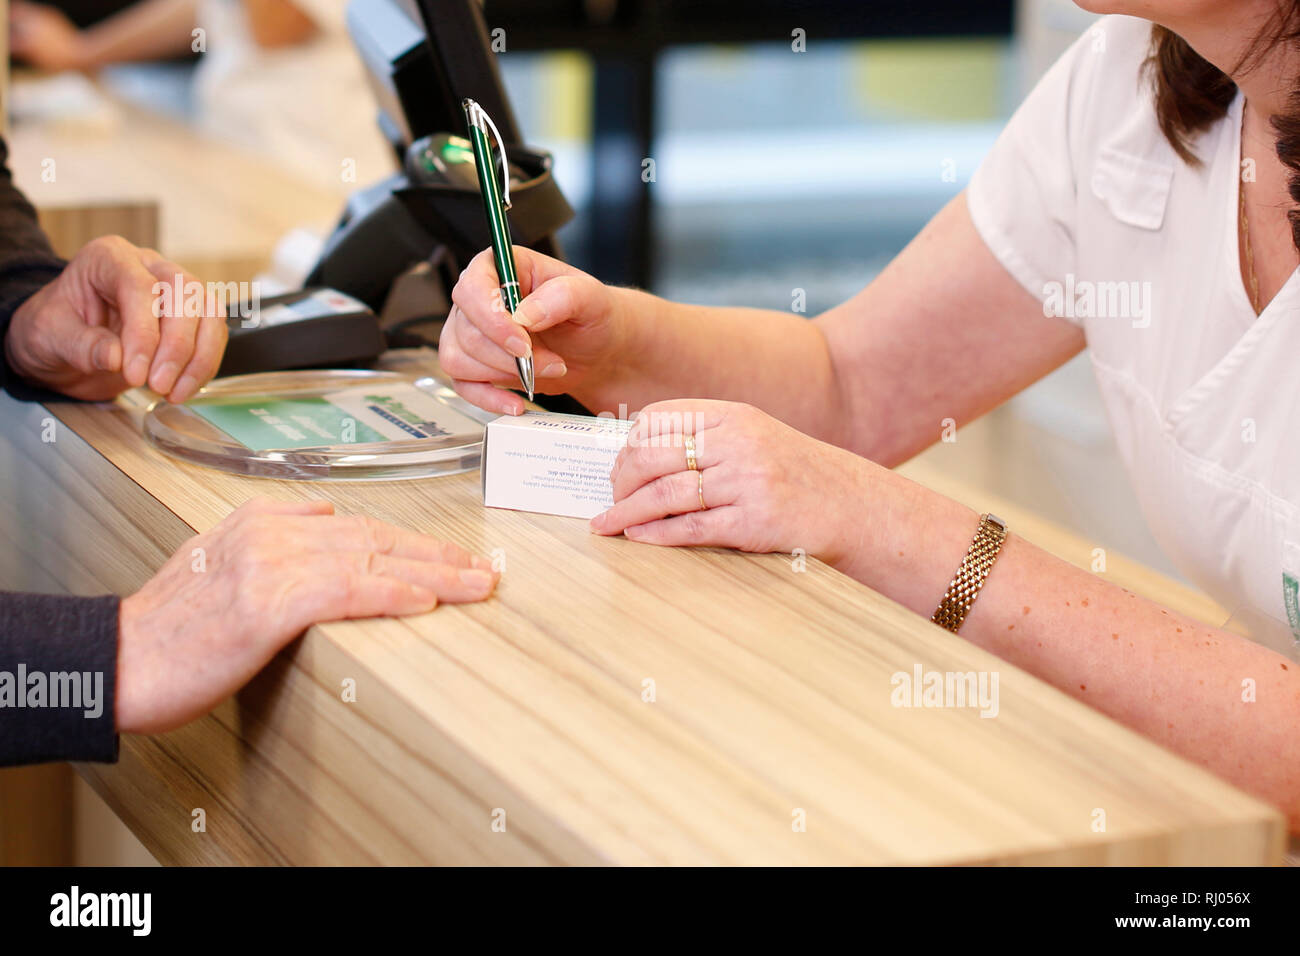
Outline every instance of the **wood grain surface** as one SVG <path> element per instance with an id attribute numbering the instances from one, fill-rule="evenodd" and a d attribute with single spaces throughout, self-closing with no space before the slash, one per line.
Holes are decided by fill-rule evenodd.
<path id="1" fill-rule="evenodd" d="M 71 591 L 129 593 L 194 530 L 206 530 L 251 495 L 330 499 L 344 512 L 365 513 L 452 540 L 505 561 L 502 583 L 492 600 L 409 618 L 314 626 L 244 691 L 210 716 L 168 735 L 123 739 L 121 763 L 80 771 L 163 863 L 1144 863 L 1276 863 L 1281 858 L 1285 830 L 1279 813 L 1054 689 L 811 559 L 801 572 L 790 555 L 659 548 L 591 535 L 580 520 L 483 509 L 477 474 L 397 483 L 318 484 L 243 478 L 172 461 L 150 447 L 139 434 L 140 395 L 109 405 L 54 404 L 59 441 L 39 442 L 42 407 L 3 400 L 5 451 L 30 463 L 3 473 L 8 516 L 3 586 L 24 565 Z M 923 671 L 997 673 L 998 716 L 984 719 L 975 708 L 895 708 L 891 676 Z M 428 355 L 393 356 L 393 362 L 427 369 Z M 356 702 L 341 699 L 345 680 L 356 681 Z M 207 831 L 192 827 L 201 808 Z"/>

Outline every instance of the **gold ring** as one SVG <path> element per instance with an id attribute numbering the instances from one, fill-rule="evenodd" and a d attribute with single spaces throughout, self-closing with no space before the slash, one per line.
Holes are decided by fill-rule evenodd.
<path id="1" fill-rule="evenodd" d="M 684 442 L 687 466 L 688 470 L 698 470 L 698 465 L 696 455 L 695 439 L 693 435 L 684 435 Z"/>
<path id="2" fill-rule="evenodd" d="M 703 471 L 698 471 L 698 494 L 701 512 L 709 510 L 704 498 L 703 487 Z"/>

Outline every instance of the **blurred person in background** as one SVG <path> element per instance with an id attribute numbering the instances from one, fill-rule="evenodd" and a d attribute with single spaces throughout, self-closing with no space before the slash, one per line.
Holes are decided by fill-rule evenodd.
<path id="1" fill-rule="evenodd" d="M 162 59 L 201 51 L 194 79 L 196 121 L 206 132 L 259 152 L 319 186 L 336 189 L 342 195 L 395 169 L 396 159 L 378 129 L 371 97 L 345 29 L 343 0 L 142 0 L 87 28 L 80 30 L 59 5 L 45 5 L 16 0 L 10 4 L 10 47 L 15 58 L 42 69 L 93 71 L 112 64 Z"/>

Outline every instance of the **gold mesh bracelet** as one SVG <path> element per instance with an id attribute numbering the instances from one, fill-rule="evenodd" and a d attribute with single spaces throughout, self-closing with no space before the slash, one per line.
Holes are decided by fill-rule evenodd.
<path id="1" fill-rule="evenodd" d="M 955 633 L 959 630 L 985 581 L 998 555 L 1007 535 L 1007 526 L 1002 520 L 991 514 L 984 514 L 965 557 L 951 582 L 942 600 L 932 616 L 933 622 Z"/>

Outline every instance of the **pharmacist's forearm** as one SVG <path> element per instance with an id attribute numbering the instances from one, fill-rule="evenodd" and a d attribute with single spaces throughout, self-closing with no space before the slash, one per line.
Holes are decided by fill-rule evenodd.
<path id="1" fill-rule="evenodd" d="M 263 49 L 277 49 L 296 45 L 309 39 L 319 30 L 313 20 L 290 0 L 243 0 L 242 4 L 253 39 Z"/>
<path id="2" fill-rule="evenodd" d="M 1284 810 L 1294 830 L 1300 830 L 1300 666 L 1243 637 L 1205 625 L 1138 596 L 1051 555 L 1011 533 L 959 634 Z M 884 471 L 875 500 L 887 502 L 885 512 L 873 516 L 854 560 L 841 561 L 841 569 L 928 618 L 938 604 L 976 530 L 978 517 L 973 511 L 908 481 Z"/>
<path id="3" fill-rule="evenodd" d="M 814 437 L 831 440 L 841 413 L 832 363 L 824 336 L 812 323 L 799 316 L 766 310 L 695 306 L 669 302 L 638 290 L 616 288 L 613 292 L 628 318 L 629 337 L 621 366 L 588 393 L 577 395 L 591 411 L 618 411 L 621 404 L 631 412 L 655 401 L 679 398 L 709 398 L 750 403 Z"/>
<path id="4" fill-rule="evenodd" d="M 196 0 L 143 0 L 83 32 L 83 68 L 92 69 L 120 62 L 152 60 L 177 55 L 191 50 L 194 42 L 193 31 L 196 26 Z"/>

